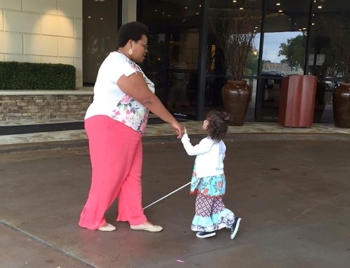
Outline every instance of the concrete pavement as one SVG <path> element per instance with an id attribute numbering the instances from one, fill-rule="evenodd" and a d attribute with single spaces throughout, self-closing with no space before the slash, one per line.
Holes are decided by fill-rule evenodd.
<path id="1" fill-rule="evenodd" d="M 284 127 L 276 123 L 270 122 L 245 122 L 244 126 L 230 126 L 227 135 L 227 139 L 249 139 L 254 140 L 271 139 L 276 140 L 281 139 L 304 140 L 322 139 L 327 140 L 350 140 L 350 129 L 337 128 L 332 124 L 314 124 L 309 128 L 296 128 Z M 87 138 L 84 129 L 77 129 L 75 130 L 70 130 L 17 134 L 5 135 L 0 132 L 0 152 L 20 151 L 29 150 L 37 150 L 59 148 L 87 147 Z M 146 142 L 155 142 L 168 141 L 176 142 L 175 134 L 171 127 L 165 123 L 157 123 L 147 125 L 147 131 L 143 139 Z M 198 137 L 202 137 L 204 133 L 202 129 L 202 122 L 194 121 L 185 121 L 181 122 L 187 129 L 190 135 Z M 41 124 L 51 123 L 53 122 L 41 122 Z M 32 122 L 39 126 L 39 122 Z M 24 123 L 17 122 L 16 125 Z"/>
<path id="2" fill-rule="evenodd" d="M 242 224 L 235 240 L 229 240 L 229 230 L 220 230 L 215 238 L 198 239 L 190 229 L 194 206 L 194 196 L 188 194 L 187 188 L 147 209 L 146 214 L 150 220 L 164 227 L 164 231 L 156 234 L 130 230 L 127 223 L 116 223 L 116 203 L 106 214 L 106 219 L 116 225 L 117 231 L 110 233 L 81 229 L 77 225 L 79 214 L 86 199 L 90 180 L 90 165 L 86 146 L 37 151 L 9 151 L 0 153 L 0 268 L 35 267 L 100 267 L 104 268 L 115 267 L 248 267 L 291 267 L 344 268 L 350 266 L 350 200 L 349 161 L 350 141 L 346 134 L 322 134 L 320 139 L 305 138 L 297 140 L 279 135 L 277 139 L 267 138 L 258 139 L 244 138 L 244 132 L 240 137 L 227 139 L 227 155 L 225 166 L 228 184 L 224 203 L 242 218 Z M 161 197 L 189 181 L 194 158 L 187 156 L 180 142 L 154 140 L 144 143 L 143 194 L 144 206 Z"/>

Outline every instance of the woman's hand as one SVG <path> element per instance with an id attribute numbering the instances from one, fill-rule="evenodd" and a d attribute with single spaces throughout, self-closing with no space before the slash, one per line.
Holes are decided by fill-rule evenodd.
<path id="1" fill-rule="evenodd" d="M 177 134 L 177 138 L 180 139 L 181 139 L 182 135 L 183 134 L 185 129 L 178 121 L 175 121 L 171 123 L 171 125 Z"/>

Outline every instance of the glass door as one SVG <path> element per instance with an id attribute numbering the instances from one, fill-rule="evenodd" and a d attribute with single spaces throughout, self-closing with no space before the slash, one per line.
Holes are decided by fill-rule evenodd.
<path id="1" fill-rule="evenodd" d="M 324 123 L 333 123 L 333 92 L 344 80 L 344 72 L 347 68 L 346 63 L 346 58 L 344 54 L 344 47 L 347 51 L 350 38 L 350 26 L 349 22 L 350 6 L 349 1 L 341 0 L 334 0 L 332 1 L 317 1 L 313 2 L 313 12 L 310 35 L 310 45 L 308 65 L 308 72 L 318 77 L 315 106 L 314 121 Z"/>
<path id="2" fill-rule="evenodd" d="M 168 0 L 162 1 L 140 1 L 138 8 L 139 21 L 145 23 L 149 28 L 148 41 L 149 45 L 148 56 L 142 67 L 146 74 L 156 84 L 156 94 L 167 108 L 177 117 L 187 119 L 196 119 L 198 88 L 199 40 L 200 10 L 201 4 L 200 0 L 191 1 L 181 0 L 176 1 Z"/>
<path id="3" fill-rule="evenodd" d="M 197 103 L 198 81 L 198 51 L 199 35 L 197 29 L 191 30 L 182 29 L 178 31 L 173 31 L 170 33 L 170 37 L 168 49 L 168 55 L 169 59 L 168 72 L 169 84 L 167 98 L 167 108 L 176 115 L 182 117 L 195 117 L 196 105 Z"/>
<path id="4" fill-rule="evenodd" d="M 281 82 L 283 78 L 292 75 L 304 74 L 305 61 L 306 57 L 307 37 L 309 22 L 310 2 L 303 0 L 288 1 L 288 0 L 275 1 L 271 0 L 266 0 L 264 14 L 264 31 L 262 49 L 261 71 L 259 76 L 257 98 L 257 121 L 277 121 L 278 116 Z"/>

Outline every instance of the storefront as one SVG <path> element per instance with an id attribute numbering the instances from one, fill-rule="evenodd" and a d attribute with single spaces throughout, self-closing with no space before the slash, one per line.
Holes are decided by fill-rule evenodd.
<path id="1" fill-rule="evenodd" d="M 251 21 L 254 25 L 255 34 L 251 53 L 246 63 L 245 78 L 253 90 L 246 121 L 277 121 L 281 80 L 288 75 L 301 74 L 312 74 L 317 76 L 319 80 L 316 99 L 314 122 L 333 122 L 332 101 L 332 91 L 342 80 L 342 72 L 345 61 L 337 51 L 331 32 L 349 29 L 343 19 L 350 15 L 350 2 L 346 0 L 280 0 L 248 0 L 254 3 L 254 10 L 251 10 Z M 215 14 L 219 13 L 231 20 L 230 11 L 241 9 L 243 0 L 161 0 L 153 1 L 139 0 L 137 4 L 137 19 L 150 27 L 148 56 L 142 67 L 147 74 L 156 84 L 156 94 L 173 114 L 180 118 L 201 120 L 209 109 L 222 109 L 221 89 L 228 77 L 222 54 L 211 26 L 215 23 Z M 113 44 L 113 32 L 121 22 L 121 1 L 101 1 L 105 4 L 109 3 L 110 7 L 101 9 L 104 14 L 109 13 L 107 17 L 99 14 L 101 22 L 111 27 L 98 28 L 102 38 L 93 38 L 90 29 L 85 34 L 86 26 L 84 26 L 84 45 L 84 57 L 85 62 L 92 60 L 89 65 L 95 64 L 97 69 L 106 52 L 106 44 Z M 84 70 L 92 71 L 92 74 L 84 73 L 84 83 L 92 83 L 96 70 L 87 69 L 84 62 Z"/>

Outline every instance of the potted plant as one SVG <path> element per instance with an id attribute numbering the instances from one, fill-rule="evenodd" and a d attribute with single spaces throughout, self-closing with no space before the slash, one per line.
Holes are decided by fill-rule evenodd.
<path id="1" fill-rule="evenodd" d="M 246 64 L 250 53 L 253 53 L 253 44 L 256 33 L 256 28 L 259 24 L 260 14 L 256 16 L 255 12 L 260 12 L 261 9 L 259 0 L 254 1 L 246 1 L 237 3 L 233 3 L 233 7 L 229 9 L 215 9 L 211 15 L 211 28 L 216 38 L 216 43 L 222 52 L 223 56 L 222 62 L 225 67 L 227 77 L 227 81 L 222 90 L 223 107 L 225 111 L 231 115 L 229 125 L 242 126 L 246 116 L 251 96 L 251 89 L 247 82 L 243 79 L 246 71 Z"/>
<path id="2" fill-rule="evenodd" d="M 348 19 L 342 16 L 333 17 L 333 18 L 329 24 L 329 28 L 331 48 L 335 57 L 337 60 L 338 73 L 342 74 L 342 82 L 333 92 L 333 107 L 334 123 L 336 127 L 345 128 L 350 128 L 350 60 L 350 23 Z"/>
<path id="3" fill-rule="evenodd" d="M 333 109 L 334 123 L 336 127 L 346 128 L 350 128 L 350 49 L 349 51 L 350 43 L 350 23 L 346 16 L 332 14 L 331 16 L 316 16 L 314 24 L 315 24 L 314 29 L 315 34 L 314 39 L 316 44 L 324 43 L 321 53 L 323 54 L 325 59 L 323 65 L 316 72 L 324 77 L 332 77 L 337 84 L 339 80 L 343 81 L 333 90 Z M 320 40 L 326 40 L 326 42 L 320 42 Z"/>

